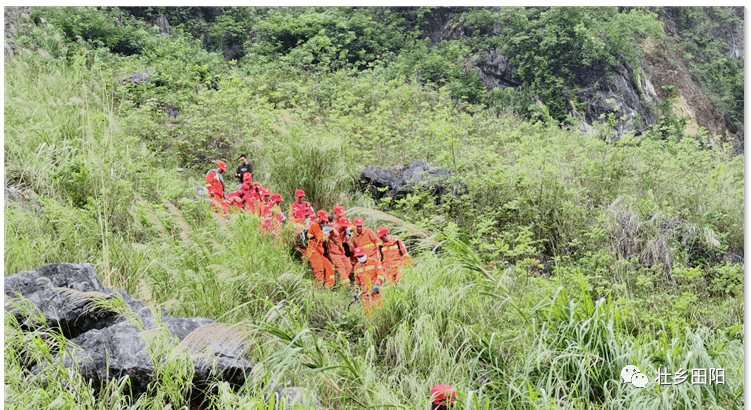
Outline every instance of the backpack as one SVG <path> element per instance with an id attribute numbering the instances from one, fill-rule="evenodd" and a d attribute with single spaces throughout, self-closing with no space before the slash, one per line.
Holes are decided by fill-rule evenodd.
<path id="1" fill-rule="evenodd" d="M 307 236 L 308 230 L 306 229 L 299 233 L 295 236 L 295 242 L 298 247 L 302 249 L 307 249 L 308 245 L 308 238 Z"/>

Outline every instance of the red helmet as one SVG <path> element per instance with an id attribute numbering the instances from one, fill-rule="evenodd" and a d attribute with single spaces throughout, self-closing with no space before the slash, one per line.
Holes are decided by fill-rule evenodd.
<path id="1" fill-rule="evenodd" d="M 456 393 L 452 385 L 444 385 L 440 384 L 434 386 L 431 390 L 431 400 L 433 404 L 447 406 L 452 406 L 454 403 L 453 399 L 456 399 Z"/>
<path id="2" fill-rule="evenodd" d="M 363 256 L 366 254 L 364 248 L 362 247 L 357 247 L 354 252 L 354 256 L 357 257 Z"/>
<path id="3" fill-rule="evenodd" d="M 324 222 L 328 221 L 328 213 L 324 210 L 320 210 L 317 212 L 317 216 L 321 218 Z"/>
<path id="4" fill-rule="evenodd" d="M 353 222 L 354 226 L 364 226 L 364 222 L 362 218 L 356 218 Z"/>
<path id="5" fill-rule="evenodd" d="M 377 229 L 376 236 L 379 238 L 383 237 L 385 235 L 389 234 L 389 229 L 383 226 L 382 226 Z"/>
<path id="6" fill-rule="evenodd" d="M 271 195 L 271 190 L 268 188 L 263 188 L 262 191 L 262 195 L 264 196 Z"/>
<path id="7" fill-rule="evenodd" d="M 345 211 L 343 206 L 339 205 L 338 205 L 333 208 L 333 213 L 341 217 L 345 215 Z"/>
<path id="8" fill-rule="evenodd" d="M 301 189 L 295 191 L 295 196 L 298 197 L 305 197 L 305 194 L 303 190 Z"/>
<path id="9" fill-rule="evenodd" d="M 221 171 L 225 171 L 227 167 L 227 164 L 225 162 L 220 161 L 217 165 L 218 165 L 218 169 Z"/>
<path id="10" fill-rule="evenodd" d="M 350 224 L 349 220 L 346 218 L 343 218 L 339 219 L 339 224 L 343 227 L 347 228 Z"/>
<path id="11" fill-rule="evenodd" d="M 272 201 L 278 202 L 282 202 L 282 198 L 280 194 L 278 193 L 273 193 L 271 197 Z"/>

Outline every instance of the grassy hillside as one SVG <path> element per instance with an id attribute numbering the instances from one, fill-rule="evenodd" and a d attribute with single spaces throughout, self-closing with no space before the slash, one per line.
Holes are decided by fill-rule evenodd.
<path id="1" fill-rule="evenodd" d="M 394 75 L 394 68 L 374 55 L 365 66 L 319 68 L 289 63 L 298 57 L 228 62 L 175 29 L 168 38 L 135 21 L 118 24 L 116 11 L 88 9 L 58 9 L 64 19 L 39 8 L 36 21 L 20 18 L 15 23 L 17 48 L 5 61 L 5 184 L 21 191 L 42 209 L 5 201 L 5 275 L 55 262 L 91 262 L 106 286 L 120 287 L 175 316 L 202 316 L 234 325 L 251 343 L 246 357 L 257 365 L 253 378 L 237 393 L 220 384 L 215 408 L 267 408 L 268 389 L 283 383 L 310 388 L 327 408 L 427 408 L 430 387 L 441 382 L 458 387 L 461 409 L 532 408 L 739 408 L 743 399 L 743 265 L 733 258 L 743 247 L 743 156 L 731 157 L 731 147 L 705 148 L 702 139 L 680 138 L 668 127 L 608 144 L 595 135 L 566 130 L 548 118 L 534 121 L 456 97 L 456 82 L 426 82 L 416 76 Z M 258 219 L 243 213 L 221 218 L 194 192 L 215 160 L 230 163 L 247 151 L 262 182 L 283 196 L 285 210 L 295 189 L 304 188 L 316 209 L 340 204 L 379 209 L 430 232 L 431 238 L 408 240 L 415 263 L 396 287 L 386 289 L 384 306 L 370 323 L 355 305 L 347 311 L 348 290 L 314 291 L 309 270 L 287 247 L 278 248 L 256 230 Z M 15 408 L 122 408 L 127 400 L 115 383 L 97 398 L 78 375 L 55 365 L 33 375 L 24 365 L 31 358 L 52 358 L 51 336 L 62 347 L 66 342 L 49 328 L 27 333 L 5 315 L 5 406 Z M 353 190 L 360 171 L 365 165 L 401 166 L 416 158 L 442 164 L 469 185 L 469 196 L 437 201 L 420 192 L 397 201 L 377 202 Z M 135 408 L 181 408 L 186 405 L 185 361 L 167 341 L 151 346 L 161 377 Z M 725 368 L 726 385 L 629 386 L 620 381 L 620 369 L 633 363 L 654 382 L 657 369 Z M 151 81 L 134 84 L 129 73 L 146 71 Z M 362 212 L 368 226 L 378 226 L 377 211 Z M 281 23 L 269 18 L 262 27 L 270 31 Z M 177 118 L 166 115 L 168 106 L 180 110 Z"/>

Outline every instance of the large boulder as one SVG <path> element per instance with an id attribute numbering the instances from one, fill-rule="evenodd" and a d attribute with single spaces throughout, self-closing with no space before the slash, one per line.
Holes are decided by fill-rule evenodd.
<path id="1" fill-rule="evenodd" d="M 14 207 L 14 206 L 32 210 L 41 215 L 43 211 L 39 203 L 32 199 L 32 198 L 36 197 L 36 193 L 30 189 L 22 189 L 17 186 L 10 186 L 6 180 L 4 188 L 5 207 Z"/>
<path id="2" fill-rule="evenodd" d="M 85 378 L 92 381 L 92 386 L 97 390 L 108 383 L 111 379 L 121 379 L 127 376 L 130 381 L 130 394 L 135 397 L 147 392 L 154 370 L 154 362 L 148 351 L 149 341 L 162 334 L 171 339 L 171 349 L 187 349 L 193 362 L 194 372 L 192 382 L 197 394 L 218 380 L 227 382 L 234 387 L 242 386 L 254 366 L 242 358 L 245 352 L 245 344 L 241 336 L 226 326 L 205 318 L 177 318 L 164 315 L 159 324 L 152 320 L 144 321 L 143 328 L 129 321 L 123 321 L 107 328 L 91 330 L 73 339 L 72 342 L 81 349 L 74 353 L 75 361 L 66 355 L 62 364 L 72 369 L 78 367 Z"/>
<path id="3" fill-rule="evenodd" d="M 415 160 L 405 167 L 391 171 L 371 166 L 367 167 L 361 172 L 360 185 L 361 190 L 367 191 L 376 199 L 387 197 L 401 198 L 418 188 L 427 189 L 431 195 L 438 197 L 447 194 L 458 196 L 468 193 L 468 188 L 466 184 L 455 179 L 451 173 L 437 165 Z"/>
<path id="4" fill-rule="evenodd" d="M 136 84 L 138 84 L 142 82 L 150 82 L 149 72 L 148 71 L 144 71 L 142 72 L 134 72 L 130 73 L 129 77 L 130 81 Z"/>
<path id="5" fill-rule="evenodd" d="M 112 325 L 125 318 L 117 310 L 100 307 L 97 302 L 115 298 L 118 293 L 129 310 L 142 315 L 147 315 L 144 304 L 122 290 L 112 290 L 102 285 L 92 265 L 84 264 L 61 263 L 46 266 L 36 270 L 21 272 L 4 278 L 5 297 L 5 309 L 27 328 L 34 327 L 35 310 L 39 311 L 46 320 L 46 325 L 52 328 L 59 329 L 66 338 L 71 339 L 91 329 L 101 329 Z"/>

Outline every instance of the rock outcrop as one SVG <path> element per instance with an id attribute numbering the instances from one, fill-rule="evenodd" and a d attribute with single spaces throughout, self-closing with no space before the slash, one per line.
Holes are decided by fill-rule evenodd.
<path id="1" fill-rule="evenodd" d="M 438 197 L 447 194 L 458 196 L 468 193 L 468 188 L 466 184 L 457 180 L 446 170 L 437 165 L 415 160 L 405 167 L 391 171 L 372 166 L 366 167 L 361 173 L 360 186 L 361 190 L 369 192 L 373 198 L 379 199 L 384 197 L 402 198 L 419 187 L 427 190 L 432 195 Z"/>
<path id="2" fill-rule="evenodd" d="M 112 290 L 102 285 L 91 264 L 60 263 L 4 277 L 6 314 L 12 314 L 27 329 L 45 325 L 60 331 L 63 336 L 71 340 L 75 348 L 62 357 L 65 367 L 79 370 L 97 391 L 113 379 L 129 378 L 129 393 L 135 398 L 149 391 L 156 363 L 161 361 L 159 347 L 176 352 L 185 352 L 185 358 L 190 357 L 193 370 L 193 394 L 191 404 L 202 408 L 206 401 L 204 392 L 217 381 L 223 381 L 236 388 L 244 384 L 253 367 L 244 357 L 246 350 L 246 343 L 242 335 L 228 326 L 206 318 L 177 318 L 162 313 L 157 316 L 140 301 L 120 289 Z M 47 362 L 29 363 L 35 373 L 43 371 Z M 160 338 L 163 343 L 156 345 L 151 341 Z M 112 302 L 114 298 L 121 299 L 125 303 Z M 45 324 L 33 318 L 44 317 Z"/>

